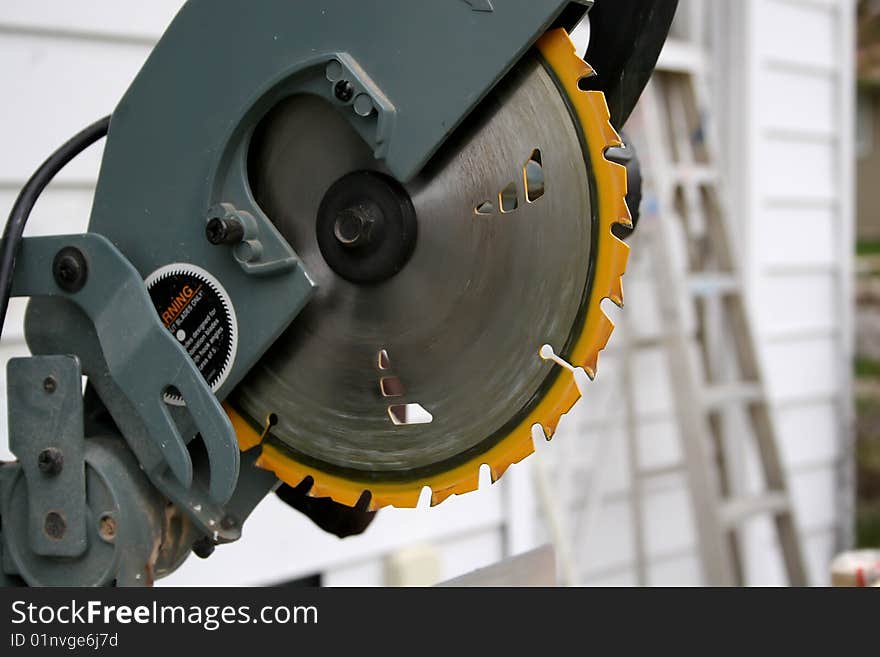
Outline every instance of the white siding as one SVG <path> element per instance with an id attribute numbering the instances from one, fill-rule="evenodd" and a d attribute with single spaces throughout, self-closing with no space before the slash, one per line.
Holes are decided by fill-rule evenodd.
<path id="1" fill-rule="evenodd" d="M 728 10 L 743 12 L 743 25 L 749 41 L 729 46 L 741 57 L 743 96 L 730 98 L 732 119 L 727 138 L 740 139 L 752 165 L 733 172 L 734 190 L 740 192 L 745 224 L 743 233 L 750 292 L 773 397 L 777 400 L 776 416 L 810 572 L 815 583 L 825 583 L 835 547 L 848 539 L 849 438 L 850 434 L 851 308 L 850 280 L 853 254 L 853 139 L 854 93 L 852 68 L 854 3 L 849 0 L 750 0 Z M 778 563 L 771 567 L 762 560 L 772 542 L 768 525 L 754 527 L 748 542 L 750 580 L 760 584 L 781 582 Z"/>

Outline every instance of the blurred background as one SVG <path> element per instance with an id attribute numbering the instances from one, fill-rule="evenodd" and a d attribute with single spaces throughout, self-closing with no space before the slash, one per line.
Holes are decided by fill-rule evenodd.
<path id="1" fill-rule="evenodd" d="M 880 3 L 875 0 L 682 0 L 672 36 L 660 60 L 661 75 L 694 74 L 700 85 L 698 130 L 690 130 L 685 138 L 715 144 L 712 165 L 720 185 L 724 221 L 729 231 L 766 381 L 778 449 L 793 505 L 797 540 L 810 584 L 828 584 L 833 556 L 857 545 L 880 547 Z M 652 336 L 662 332 L 662 299 L 677 292 L 658 288 L 645 235 L 675 212 L 661 189 L 646 116 L 640 109 L 627 129 L 634 146 L 652 155 L 643 163 L 647 182 L 642 223 L 633 240 L 633 264 L 626 278 L 627 308 L 612 314 L 624 326 L 603 355 L 592 391 L 563 422 L 557 438 L 526 463 L 513 467 L 500 483 L 434 509 L 384 510 L 364 536 L 339 542 L 272 497 L 257 509 L 239 543 L 219 548 L 209 561 L 192 559 L 163 585 L 288 584 L 327 585 L 433 584 L 550 543 L 555 545 L 561 583 L 595 585 L 699 585 L 708 583 L 705 546 L 699 530 L 700 496 L 695 494 L 668 355 Z M 3 0 L 0 13 L 0 213 L 7 214 L 22 183 L 50 152 L 81 128 L 112 110 L 181 4 L 181 0 Z M 86 229 L 101 152 L 95 147 L 66 170 L 41 199 L 28 229 L 30 235 L 75 233 Z M 751 585 L 777 585 L 788 581 L 772 517 L 757 513 L 741 523 L 735 542 L 739 582 Z M 718 416 L 725 435 L 715 457 L 726 460 L 725 486 L 745 496 L 762 488 L 757 450 L 742 417 L 733 411 Z M 15 304 L 5 329 L 0 361 L 25 353 L 21 325 L 23 305 Z M 585 30 L 575 39 L 583 51 L 589 33 Z"/>

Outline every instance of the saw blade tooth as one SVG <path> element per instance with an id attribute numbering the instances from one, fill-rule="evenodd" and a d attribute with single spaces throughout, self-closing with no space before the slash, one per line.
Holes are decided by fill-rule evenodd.
<path id="1" fill-rule="evenodd" d="M 358 492 L 354 489 L 341 494 L 331 485 L 322 485 L 316 481 L 307 493 L 307 496 L 314 499 L 331 498 L 340 503 L 351 507 L 355 507 L 365 491 L 361 490 Z"/>
<path id="2" fill-rule="evenodd" d="M 454 495 L 460 495 L 475 491 L 479 489 L 479 468 L 473 467 L 470 472 L 453 483 L 443 488 L 432 488 L 432 506 L 437 506 Z"/>
<path id="3" fill-rule="evenodd" d="M 596 75 L 595 71 L 591 65 L 578 55 L 577 47 L 565 29 L 557 28 L 545 34 L 542 40 L 546 42 L 552 38 L 553 42 L 553 47 L 564 53 L 569 61 L 572 70 L 576 76 L 576 81 Z M 539 41 L 539 48 L 542 44 Z"/>
<path id="4" fill-rule="evenodd" d="M 500 480 L 509 469 L 510 465 L 500 465 L 502 466 L 492 468 L 491 471 L 492 482 L 493 484 Z"/>
<path id="5" fill-rule="evenodd" d="M 498 467 L 490 467 L 491 480 L 493 484 L 500 480 L 506 472 L 510 466 L 503 466 Z"/>
<path id="6" fill-rule="evenodd" d="M 597 372 L 599 356 L 601 351 L 605 349 L 609 341 L 614 329 L 614 324 L 603 310 L 600 310 L 601 315 L 599 325 L 596 332 L 594 346 L 586 361 L 581 365 L 591 380 L 595 380 Z"/>
<path id="7" fill-rule="evenodd" d="M 373 496 L 372 501 L 372 507 L 376 510 L 386 507 L 391 506 L 398 508 L 415 508 L 418 504 L 421 493 L 421 489 L 418 485 L 414 487 L 400 487 L 394 490 L 384 491 L 376 487 L 371 487 L 370 490 Z"/>
<path id="8" fill-rule="evenodd" d="M 441 490 L 432 490 L 431 501 L 430 503 L 431 507 L 435 507 L 441 504 L 455 494 L 455 486 L 449 486 L 451 487 Z"/>
<path id="9" fill-rule="evenodd" d="M 619 199 L 616 215 L 618 218 L 615 223 L 622 225 L 625 227 L 632 228 L 633 224 L 632 215 L 627 204 L 625 194 Z"/>
<path id="10" fill-rule="evenodd" d="M 555 406 L 552 413 L 539 419 L 538 424 L 541 428 L 547 441 L 551 441 L 554 436 L 561 418 L 568 414 L 581 397 L 578 387 L 572 378 L 568 393 L 559 400 Z M 532 448 L 534 451 L 534 442 L 532 442 Z"/>
<path id="11" fill-rule="evenodd" d="M 628 264 L 631 251 L 631 247 L 620 239 L 615 237 L 613 242 L 616 253 L 616 259 L 618 266 L 622 267 L 620 275 L 622 277 Z"/>
<path id="12" fill-rule="evenodd" d="M 597 375 L 598 363 L 598 353 L 592 354 L 591 355 L 588 361 L 584 364 L 583 368 L 591 380 L 595 380 Z"/>
<path id="13" fill-rule="evenodd" d="M 630 246 L 615 237 L 611 241 L 611 247 L 614 252 L 613 260 L 617 266 L 621 267 L 620 271 L 624 271 L 628 263 L 630 254 Z M 609 288 L 605 296 L 620 308 L 624 308 L 623 274 L 613 277 L 609 282 Z"/>
<path id="14" fill-rule="evenodd" d="M 620 308 L 624 308 L 624 303 L 623 282 L 622 277 L 618 277 L 613 283 L 613 288 L 609 298 L 612 302 Z"/>
<path id="15" fill-rule="evenodd" d="M 534 452 L 534 445 L 530 434 L 524 437 L 522 436 L 517 436 L 517 441 L 512 451 L 508 452 L 505 459 L 501 460 L 494 460 L 487 463 L 492 479 L 493 483 L 497 481 L 504 475 L 510 466 L 520 462 L 529 456 Z"/>
<path id="16" fill-rule="evenodd" d="M 618 223 L 631 224 L 632 220 L 630 211 L 626 203 L 626 195 L 628 190 L 627 173 L 625 166 L 606 160 L 610 173 L 610 181 L 614 188 L 614 193 L 617 203 L 615 210 L 615 221 Z"/>
<path id="17" fill-rule="evenodd" d="M 586 94 L 590 105 L 596 115 L 597 122 L 601 130 L 604 141 L 603 154 L 609 149 L 623 146 L 623 143 L 619 135 L 610 122 L 610 113 L 605 96 L 602 92 L 594 91 L 588 91 Z"/>

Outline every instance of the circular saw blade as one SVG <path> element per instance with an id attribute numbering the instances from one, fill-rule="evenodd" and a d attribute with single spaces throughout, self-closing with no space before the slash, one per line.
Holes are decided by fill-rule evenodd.
<path id="1" fill-rule="evenodd" d="M 431 487 L 433 503 L 477 487 L 480 465 L 488 463 L 494 479 L 533 450 L 531 427 L 539 423 L 548 437 L 578 396 L 572 377 L 539 356 L 545 343 L 592 374 L 611 327 L 598 305 L 607 296 L 620 301 L 619 284 L 626 248 L 610 235 L 610 223 L 626 221 L 624 176 L 602 157 L 606 147 L 617 143 L 600 93 L 578 91 L 577 80 L 591 72 L 576 56 L 564 31 L 545 36 L 539 51 L 526 56 L 407 188 L 418 216 L 418 240 L 411 260 L 397 275 L 379 285 L 356 285 L 335 274 L 323 259 L 315 234 L 315 219 L 325 191 L 351 171 L 383 169 L 348 122 L 320 99 L 304 95 L 286 99 L 266 118 L 252 145 L 250 175 L 256 200 L 300 256 L 319 287 L 317 295 L 238 388 L 231 402 L 236 428 L 249 427 L 250 443 L 263 442 L 260 464 L 294 485 L 311 476 L 313 494 L 353 505 L 369 493 L 371 506 L 415 506 L 424 485 Z"/>

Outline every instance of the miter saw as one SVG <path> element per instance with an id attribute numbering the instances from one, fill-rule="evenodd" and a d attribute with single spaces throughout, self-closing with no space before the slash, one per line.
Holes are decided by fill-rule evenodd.
<path id="1" fill-rule="evenodd" d="M 487 466 L 493 481 L 532 452 L 536 434 L 548 439 L 593 375 L 613 327 L 600 306 L 606 298 L 620 304 L 628 247 L 616 236 L 630 226 L 624 150 L 618 133 L 651 73 L 675 10 L 675 0 L 394 0 L 353 2 L 346 0 L 190 0 L 177 16 L 111 118 L 91 126 L 54 154 L 25 187 L 7 224 L 0 265 L 3 316 L 10 296 L 30 298 L 25 330 L 32 356 L 8 363 L 9 447 L 18 460 L 0 467 L 2 579 L 30 585 L 147 585 L 178 567 L 193 551 L 206 558 L 216 546 L 237 540 L 252 509 L 272 491 L 340 537 L 362 531 L 381 506 L 415 507 L 424 494 L 434 504 L 478 488 L 480 468 Z M 40 192 L 70 159 L 106 133 L 108 137 L 88 234 L 22 239 L 24 225 Z M 586 64 L 567 35 L 588 13 L 592 34 Z"/>

